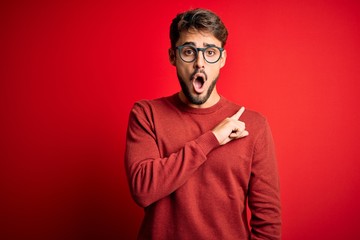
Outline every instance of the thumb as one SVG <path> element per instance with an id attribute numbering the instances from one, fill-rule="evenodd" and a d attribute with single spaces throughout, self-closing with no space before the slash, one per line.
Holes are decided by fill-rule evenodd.
<path id="1" fill-rule="evenodd" d="M 239 120 L 239 119 L 245 110 L 245 109 L 246 108 L 242 107 L 237 111 L 239 112 L 237 112 L 232 116 L 230 118 L 235 120 Z"/>

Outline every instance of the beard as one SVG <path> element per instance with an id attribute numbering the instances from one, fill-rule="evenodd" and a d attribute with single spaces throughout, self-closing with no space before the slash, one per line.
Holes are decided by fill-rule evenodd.
<path id="1" fill-rule="evenodd" d="M 178 79 L 183 93 L 190 103 L 196 105 L 201 105 L 205 103 L 208 100 L 216 85 L 219 75 L 215 78 L 211 84 L 206 92 L 205 96 L 201 96 L 197 94 L 192 94 L 190 89 L 192 86 L 187 85 L 185 80 L 178 74 L 177 75 Z"/>

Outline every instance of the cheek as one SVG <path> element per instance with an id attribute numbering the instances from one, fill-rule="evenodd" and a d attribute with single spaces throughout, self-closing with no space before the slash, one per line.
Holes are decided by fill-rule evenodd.
<path id="1" fill-rule="evenodd" d="M 209 69 L 208 71 L 204 70 L 207 72 L 209 79 L 213 80 L 217 78 L 220 72 L 221 65 L 220 67 L 220 65 L 215 68 Z"/>
<path id="2" fill-rule="evenodd" d="M 181 74 L 183 76 L 188 76 L 192 74 L 194 70 L 194 69 L 190 67 L 192 66 L 185 66 L 182 64 L 177 63 L 176 67 L 177 69 L 178 74 Z"/>
<path id="3" fill-rule="evenodd" d="M 188 78 L 186 73 L 183 68 L 177 68 L 177 70 L 176 70 L 178 78 L 180 78 L 180 80 L 184 81 Z"/>

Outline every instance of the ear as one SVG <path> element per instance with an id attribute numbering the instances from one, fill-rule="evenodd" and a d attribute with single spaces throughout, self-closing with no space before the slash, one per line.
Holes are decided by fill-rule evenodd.
<path id="1" fill-rule="evenodd" d="M 220 61 L 220 67 L 221 69 L 224 65 L 225 66 L 227 54 L 226 50 L 225 49 L 222 53 L 222 55 Z"/>
<path id="2" fill-rule="evenodd" d="M 174 50 L 171 48 L 169 48 L 168 52 L 169 56 L 169 60 L 172 65 L 175 66 L 176 60 L 176 58 Z"/>

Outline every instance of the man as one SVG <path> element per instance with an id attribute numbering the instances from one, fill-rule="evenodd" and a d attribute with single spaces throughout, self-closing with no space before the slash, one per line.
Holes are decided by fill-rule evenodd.
<path id="1" fill-rule="evenodd" d="M 216 85 L 221 68 L 225 65 L 226 57 L 225 45 L 228 33 L 220 18 L 209 10 L 195 9 L 177 15 L 170 27 L 171 48 L 169 50 L 170 63 L 175 66 L 182 91 L 171 96 L 149 101 L 140 101 L 135 104 L 130 114 L 125 155 L 125 165 L 131 192 L 134 199 L 146 211 L 139 234 L 138 239 L 276 239 L 280 239 L 281 229 L 280 200 L 277 167 L 271 133 L 266 120 L 258 113 L 247 110 L 227 100 L 217 92 Z M 247 203 L 251 212 L 251 219 L 248 225 L 247 210 Z"/>

